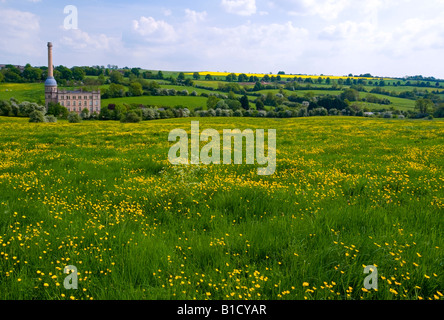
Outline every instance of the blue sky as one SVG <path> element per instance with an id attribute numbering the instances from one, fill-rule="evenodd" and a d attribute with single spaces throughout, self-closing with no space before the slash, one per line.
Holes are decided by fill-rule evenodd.
<path id="1" fill-rule="evenodd" d="M 51 40 L 54 45 L 54 64 L 67 66 L 82 65 L 112 65 L 179 71 L 218 71 L 263 73 L 283 71 L 287 73 L 342 75 L 368 73 L 381 76 L 423 75 L 444 78 L 442 59 L 444 55 L 444 0 L 363 0 L 192 0 L 134 1 L 74 0 L 70 1 L 50 0 L 0 0 L 0 63 L 46 65 L 46 43 Z M 78 11 L 78 29 L 68 29 L 63 26 L 67 15 L 63 12 L 66 5 L 75 5 Z"/>

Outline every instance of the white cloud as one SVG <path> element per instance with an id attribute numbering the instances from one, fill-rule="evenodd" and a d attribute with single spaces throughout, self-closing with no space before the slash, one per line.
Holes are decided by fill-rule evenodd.
<path id="1" fill-rule="evenodd" d="M 226 12 L 243 16 L 249 16 L 255 14 L 257 10 L 256 4 L 256 0 L 222 0 L 221 4 L 223 8 L 224 8 Z"/>
<path id="2" fill-rule="evenodd" d="M 90 52 L 99 51 L 117 51 L 122 47 L 122 43 L 120 37 L 114 37 L 108 36 L 104 34 L 95 34 L 91 35 L 88 33 L 79 29 L 73 29 L 66 32 L 68 33 L 61 38 L 61 44 L 71 47 L 74 51 L 81 51 L 86 49 Z"/>
<path id="3" fill-rule="evenodd" d="M 309 33 L 307 29 L 295 27 L 290 21 L 285 23 L 259 24 L 247 23 L 239 26 L 227 28 L 210 28 L 206 32 L 207 36 L 203 39 L 200 47 L 201 59 L 211 65 L 216 63 L 221 70 L 231 69 L 240 72 L 263 72 L 276 71 L 279 67 L 294 63 L 295 58 L 301 55 L 309 38 Z M 264 66 L 273 70 L 263 70 Z M 244 69 L 248 66 L 249 70 Z"/>
<path id="4" fill-rule="evenodd" d="M 172 11 L 169 9 L 164 9 L 163 12 L 164 16 L 171 16 L 172 15 Z"/>
<path id="5" fill-rule="evenodd" d="M 2 52 L 15 53 L 23 55 L 23 54 L 33 56 L 35 48 L 38 47 L 42 43 L 39 38 L 40 28 L 40 18 L 32 13 L 11 9 L 2 9 L 0 12 L 0 28 L 2 36 L 0 38 L 0 47 Z"/>
<path id="6" fill-rule="evenodd" d="M 350 0 L 293 0 L 292 2 L 294 5 L 295 10 L 291 10 L 288 14 L 298 16 L 316 15 L 320 16 L 323 20 L 333 20 L 337 18 L 341 12 L 345 10 L 349 6 L 351 2 Z"/>
<path id="7" fill-rule="evenodd" d="M 433 49 L 437 49 L 444 50 L 444 29 L 441 18 L 431 19 L 412 18 L 405 21 L 402 25 L 395 29 L 393 36 L 393 52 L 397 55 L 407 55 L 413 51 L 423 51 Z"/>
<path id="8" fill-rule="evenodd" d="M 194 23 L 200 22 L 205 20 L 207 15 L 207 12 L 205 11 L 201 12 L 197 12 L 189 9 L 185 9 L 185 13 L 187 20 L 188 20 Z"/>
<path id="9" fill-rule="evenodd" d="M 162 20 L 156 20 L 152 17 L 146 17 L 142 16 L 139 20 L 133 20 L 132 26 L 134 31 L 143 37 L 150 42 L 170 42 L 176 40 L 176 32 L 173 26 Z"/>
<path id="10" fill-rule="evenodd" d="M 375 26 L 368 22 L 364 22 L 346 21 L 335 25 L 331 25 L 326 27 L 321 31 L 319 35 L 319 39 L 324 40 L 330 40 L 334 41 L 339 40 L 349 40 L 353 38 L 358 37 L 361 39 L 368 39 L 371 33 L 375 31 Z"/>

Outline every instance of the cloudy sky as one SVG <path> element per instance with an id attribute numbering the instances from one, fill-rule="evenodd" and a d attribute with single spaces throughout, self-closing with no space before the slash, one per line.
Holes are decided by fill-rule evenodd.
<path id="1" fill-rule="evenodd" d="M 131 1 L 99 0 L 0 0 L 0 63 L 46 65 L 46 43 L 51 40 L 54 45 L 54 64 L 67 66 L 84 65 L 113 65 L 177 71 L 216 71 L 265 73 L 282 71 L 295 74 L 316 74 L 337 75 L 370 73 L 374 75 L 389 76 L 423 75 L 444 78 L 443 58 L 444 54 L 444 0 L 269 0 L 164 0 L 160 1 L 142 0 Z M 71 29 L 72 21 L 64 10 L 66 5 L 74 5 L 78 12 L 78 29 Z"/>

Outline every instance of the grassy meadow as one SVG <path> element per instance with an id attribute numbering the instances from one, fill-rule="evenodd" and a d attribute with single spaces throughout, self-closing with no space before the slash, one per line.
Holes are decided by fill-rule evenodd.
<path id="1" fill-rule="evenodd" d="M 444 121 L 407 121 L 347 117 L 327 118 L 318 117 L 286 119 L 232 118 L 198 118 L 202 129 L 277 129 L 277 167 L 274 176 L 257 176 L 255 165 L 172 166 L 168 161 L 168 133 L 177 127 L 190 131 L 190 119 L 158 120 L 131 124 L 109 121 L 85 121 L 79 124 L 65 122 L 32 124 L 26 119 L 0 117 L 0 299 L 96 299 L 260 299 L 268 300 L 341 299 L 443 299 L 444 289 L 444 176 Z M 79 290 L 66 290 L 63 285 L 66 265 L 75 265 L 79 273 Z M 378 290 L 365 290 L 363 283 L 367 264 L 378 267 Z"/>

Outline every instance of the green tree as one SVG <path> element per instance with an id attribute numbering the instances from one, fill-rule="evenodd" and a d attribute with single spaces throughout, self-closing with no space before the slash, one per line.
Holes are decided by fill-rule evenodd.
<path id="1" fill-rule="evenodd" d="M 195 80 L 199 80 L 200 79 L 200 75 L 199 72 L 194 72 L 193 75 L 193 79 Z"/>
<path id="2" fill-rule="evenodd" d="M 140 73 L 140 68 L 132 68 L 130 72 L 137 77 L 139 77 Z"/>
<path id="3" fill-rule="evenodd" d="M 209 96 L 207 100 L 207 108 L 208 110 L 213 109 L 215 109 L 217 104 L 220 99 L 215 96 Z"/>
<path id="4" fill-rule="evenodd" d="M 276 103 L 276 99 L 275 94 L 274 96 L 272 92 L 267 92 L 266 98 L 265 99 L 264 104 L 270 106 L 274 106 Z"/>
<path id="5" fill-rule="evenodd" d="M 237 78 L 236 74 L 232 73 L 230 73 L 230 74 L 226 76 L 226 81 L 229 82 L 233 82 L 237 80 Z"/>
<path id="6" fill-rule="evenodd" d="M 213 80 L 212 76 L 209 74 L 208 73 L 205 77 L 205 80 L 209 81 Z"/>
<path id="7" fill-rule="evenodd" d="M 48 105 L 47 113 L 48 115 L 52 115 L 58 118 L 67 119 L 69 112 L 67 108 L 57 103 L 50 102 Z"/>
<path id="8" fill-rule="evenodd" d="M 359 93 L 358 91 L 354 89 L 349 88 L 347 89 L 346 89 L 342 92 L 340 97 L 341 97 L 342 100 L 354 101 L 358 101 L 359 99 Z"/>
<path id="9" fill-rule="evenodd" d="M 72 70 L 72 75 L 73 79 L 79 81 L 83 81 L 85 77 L 85 70 L 83 68 L 79 67 L 74 67 L 70 70 Z"/>
<path id="10" fill-rule="evenodd" d="M 104 75 L 102 74 L 101 73 L 98 77 L 98 81 L 100 85 L 101 85 L 105 84 L 106 80 Z"/>
<path id="11" fill-rule="evenodd" d="M 259 91 L 263 89 L 263 87 L 261 83 L 262 82 L 257 81 L 255 84 L 254 89 L 253 87 L 253 91 Z"/>
<path id="12" fill-rule="evenodd" d="M 119 84 L 123 83 L 123 76 L 119 71 L 115 70 L 111 72 L 110 77 L 110 81 L 115 84 Z"/>
<path id="13" fill-rule="evenodd" d="M 249 79 L 247 75 L 243 73 L 239 75 L 238 78 L 238 82 L 248 82 Z"/>
<path id="14" fill-rule="evenodd" d="M 143 90 L 142 85 L 138 82 L 132 82 L 129 87 L 129 93 L 133 96 L 141 96 L 143 94 Z"/>
<path id="15" fill-rule="evenodd" d="M 229 109 L 233 110 L 237 110 L 241 108 L 241 102 L 240 104 L 239 100 L 235 99 L 227 99 L 226 102 L 229 108 Z"/>
<path id="16" fill-rule="evenodd" d="M 240 99 L 241 107 L 246 110 L 249 110 L 250 108 L 249 100 L 247 96 L 245 95 L 243 95 Z"/>
<path id="17" fill-rule="evenodd" d="M 10 68 L 7 68 L 7 69 L 3 71 L 4 81 L 10 83 L 19 83 L 23 82 L 23 78 L 21 77 L 20 73 L 15 72 L 14 69 Z M 14 67 L 14 68 L 18 70 L 18 69 Z"/>
<path id="18" fill-rule="evenodd" d="M 184 85 L 187 86 L 194 86 L 194 84 L 192 80 L 193 79 L 187 78 L 186 78 L 184 82 Z"/>
<path id="19" fill-rule="evenodd" d="M 434 115 L 434 117 L 439 118 L 444 118 L 444 103 L 440 103 L 436 109 Z"/>
<path id="20" fill-rule="evenodd" d="M 415 103 L 415 110 L 417 110 L 422 114 L 428 114 L 429 112 L 433 112 L 433 110 L 434 104 L 432 100 L 428 99 L 420 98 Z"/>
<path id="21" fill-rule="evenodd" d="M 182 72 L 180 72 L 177 78 L 177 81 L 178 79 L 180 83 L 181 82 L 185 80 L 185 74 Z"/>
<path id="22" fill-rule="evenodd" d="M 124 97 L 125 95 L 125 88 L 123 85 L 119 84 L 112 83 L 109 87 L 108 91 L 109 97 L 113 98 L 120 97 Z"/>
<path id="23" fill-rule="evenodd" d="M 38 68 L 34 68 L 29 64 L 28 63 L 25 67 L 25 68 L 22 75 L 25 80 L 29 82 L 35 82 L 41 79 L 42 75 L 42 70 Z"/>
<path id="24" fill-rule="evenodd" d="M 256 104 L 256 108 L 258 111 L 261 110 L 265 110 L 265 107 L 263 101 L 261 99 L 257 99 Z"/>
<path id="25" fill-rule="evenodd" d="M 62 79 L 67 80 L 72 80 L 73 77 L 71 69 L 68 68 L 64 66 L 58 66 L 54 69 L 54 75 L 55 77 L 58 81 Z M 58 73 L 55 72 L 56 70 Z"/>

